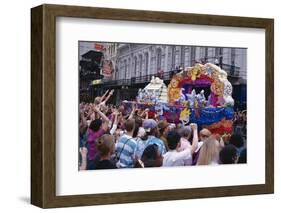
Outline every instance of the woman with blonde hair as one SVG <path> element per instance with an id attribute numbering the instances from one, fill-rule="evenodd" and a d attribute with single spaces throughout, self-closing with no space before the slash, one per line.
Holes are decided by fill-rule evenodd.
<path id="1" fill-rule="evenodd" d="M 218 141 L 216 140 L 215 136 L 211 136 L 205 140 L 200 150 L 199 156 L 198 158 L 197 165 L 218 165 L 219 157 L 220 145 Z"/>

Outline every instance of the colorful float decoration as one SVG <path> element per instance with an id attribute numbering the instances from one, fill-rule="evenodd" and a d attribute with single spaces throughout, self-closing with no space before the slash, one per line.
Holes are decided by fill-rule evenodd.
<path id="1" fill-rule="evenodd" d="M 201 64 L 197 63 L 193 67 L 189 67 L 185 70 L 173 76 L 167 88 L 165 84 L 161 79 L 153 77 L 150 83 L 143 89 L 139 90 L 136 102 L 139 108 L 149 108 L 151 117 L 158 111 L 164 120 L 165 119 L 171 123 L 182 123 L 185 125 L 189 123 L 197 123 L 199 126 L 207 128 L 214 133 L 224 134 L 232 132 L 233 119 L 234 113 L 233 109 L 234 103 L 232 96 L 232 86 L 227 77 L 227 73 L 219 67 L 211 63 Z M 209 96 L 206 98 L 206 93 Z"/>

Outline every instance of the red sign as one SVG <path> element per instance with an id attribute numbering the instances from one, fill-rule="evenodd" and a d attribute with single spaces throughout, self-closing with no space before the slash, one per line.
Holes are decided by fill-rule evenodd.
<path id="1" fill-rule="evenodd" d="M 95 43 L 94 48 L 97 50 L 103 50 L 104 48 L 105 47 L 101 44 Z"/>

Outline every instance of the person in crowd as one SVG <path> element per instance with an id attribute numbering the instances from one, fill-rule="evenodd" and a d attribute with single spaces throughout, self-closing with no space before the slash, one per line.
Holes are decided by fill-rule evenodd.
<path id="1" fill-rule="evenodd" d="M 238 153 L 239 156 L 241 152 L 245 147 L 244 146 L 244 141 L 243 137 L 239 134 L 232 134 L 229 140 L 229 144 L 230 144 L 234 145 L 237 149 Z"/>
<path id="2" fill-rule="evenodd" d="M 108 130 L 108 126 L 109 120 L 104 113 L 101 112 L 98 108 L 94 107 L 94 111 L 102 118 L 100 120 L 99 118 L 92 121 L 91 122 L 88 131 L 88 135 L 87 142 L 89 150 L 88 151 L 88 160 L 87 169 L 93 169 L 94 159 L 99 156 L 96 156 L 97 152 L 96 145 L 95 143 L 97 139 L 103 135 Z"/>
<path id="3" fill-rule="evenodd" d="M 197 165 L 218 165 L 219 159 L 220 144 L 216 137 L 212 135 L 205 140 L 200 150 L 199 156 L 198 158 Z"/>
<path id="4" fill-rule="evenodd" d="M 180 134 L 176 131 L 170 131 L 167 136 L 167 138 L 169 150 L 168 152 L 164 154 L 163 163 L 163 167 L 178 166 L 184 166 L 185 162 L 186 161 L 191 159 L 192 161 L 192 155 L 197 148 L 198 143 L 198 139 L 197 124 L 191 124 L 191 128 L 193 132 L 193 139 L 191 147 L 186 149 L 183 151 L 179 151 L 181 144 L 180 140 L 181 138 Z"/>
<path id="5" fill-rule="evenodd" d="M 111 157 L 114 153 L 115 149 L 115 145 L 114 138 L 112 135 L 108 134 L 104 134 L 96 141 L 96 145 L 99 155 L 99 159 L 100 160 L 96 161 L 95 160 L 94 169 L 115 169 L 117 168 L 115 164 L 111 161 Z"/>
<path id="6" fill-rule="evenodd" d="M 229 144 L 231 144 L 235 146 L 237 150 L 238 159 L 238 163 L 247 163 L 247 150 L 245 141 L 241 134 L 232 134 L 229 140 Z"/>
<path id="7" fill-rule="evenodd" d="M 179 151 L 183 151 L 187 149 L 191 149 L 191 144 L 190 139 L 192 135 L 192 130 L 190 126 L 185 126 L 181 127 L 181 128 L 177 130 L 181 137 L 180 142 L 180 146 L 178 150 Z M 193 157 L 188 159 L 187 158 L 184 162 L 185 167 L 187 165 L 192 165 L 192 161 Z M 195 153 L 194 151 L 193 156 Z"/>
<path id="8" fill-rule="evenodd" d="M 196 165 L 199 157 L 200 150 L 205 140 L 211 136 L 211 132 L 208 129 L 204 128 L 199 132 L 199 137 L 200 141 L 198 142 L 198 146 L 193 155 L 193 160 L 192 165 Z"/>
<path id="9" fill-rule="evenodd" d="M 247 149 L 246 148 L 242 150 L 239 156 L 238 162 L 239 164 L 243 163 L 247 163 Z"/>
<path id="10" fill-rule="evenodd" d="M 142 154 L 146 146 L 146 134 L 144 128 L 142 126 L 143 121 L 142 120 L 140 117 L 136 116 L 135 119 L 135 129 L 133 135 L 133 137 L 136 141 L 137 145 L 135 155 L 136 159 L 141 159 Z"/>
<path id="11" fill-rule="evenodd" d="M 238 159 L 237 152 L 237 150 L 235 146 L 231 144 L 227 144 L 229 145 L 224 146 L 220 152 L 219 155 L 220 160 L 220 164 L 233 164 L 237 163 Z"/>
<path id="12" fill-rule="evenodd" d="M 197 153 L 202 146 L 205 140 L 211 136 L 213 134 L 210 132 L 211 131 L 205 128 L 203 128 L 199 133 L 199 138 L 200 140 L 198 144 L 198 147 L 196 151 Z"/>
<path id="13" fill-rule="evenodd" d="M 135 153 L 137 144 L 134 138 L 133 139 L 133 135 L 135 127 L 135 120 L 133 119 L 129 119 L 125 121 L 124 125 L 125 129 L 125 133 L 120 137 L 118 142 L 117 143 L 116 157 L 117 159 L 117 167 L 120 168 L 133 168 L 135 164 Z"/>
<path id="14" fill-rule="evenodd" d="M 110 130 L 110 134 L 113 135 L 114 135 L 115 132 L 118 126 L 118 117 L 120 114 L 117 109 L 114 109 L 112 114 L 113 118 L 113 122 L 112 126 Z M 109 126 L 111 126 L 110 124 Z"/>
<path id="15" fill-rule="evenodd" d="M 84 115 L 84 113 L 80 113 L 80 117 L 79 130 L 79 147 L 84 147 L 86 146 L 87 138 L 87 134 L 88 126 L 87 121 Z"/>
<path id="16" fill-rule="evenodd" d="M 157 138 L 159 137 L 159 132 L 157 127 L 157 123 L 155 120 L 151 119 L 145 119 L 143 123 L 143 127 L 146 133 L 146 138 L 143 139 L 146 139 L 146 146 L 153 144 L 156 144 L 158 147 L 159 151 L 162 156 L 166 153 L 166 149 L 164 143 L 161 139 Z"/>
<path id="17" fill-rule="evenodd" d="M 179 135 L 180 133 L 181 138 L 180 143 L 181 141 L 181 145 L 179 149 L 181 151 L 182 151 L 186 149 L 191 147 L 191 142 L 189 141 L 192 134 L 192 130 L 190 126 L 184 126 L 179 129 L 178 130 Z"/>
<path id="18" fill-rule="evenodd" d="M 144 150 L 141 158 L 141 162 L 140 163 L 142 167 L 160 167 L 162 166 L 163 158 L 159 151 L 158 146 L 155 144 L 150 144 L 152 145 L 148 145 Z"/>
<path id="19" fill-rule="evenodd" d="M 87 155 L 88 151 L 86 147 L 80 147 L 79 150 L 80 157 L 79 168 L 80 172 L 82 170 L 86 170 L 87 168 Z"/>
<path id="20" fill-rule="evenodd" d="M 169 123 L 167 121 L 163 120 L 164 121 L 159 121 L 158 126 L 159 133 L 160 137 L 160 139 L 164 142 L 166 150 L 168 150 L 167 133 L 168 135 L 169 129 Z"/>

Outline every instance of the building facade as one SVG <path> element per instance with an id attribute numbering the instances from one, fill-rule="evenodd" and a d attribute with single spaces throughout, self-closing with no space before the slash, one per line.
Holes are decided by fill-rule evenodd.
<path id="1" fill-rule="evenodd" d="M 158 72 L 169 72 L 180 69 L 185 69 L 188 67 L 193 66 L 196 62 L 211 63 L 215 63 L 219 65 L 231 75 L 241 78 L 246 79 L 246 73 L 247 65 L 246 56 L 247 50 L 244 48 L 235 48 L 213 47 L 180 46 L 170 45 L 154 45 L 132 44 L 119 44 L 114 43 L 105 45 L 107 48 L 105 57 L 115 61 L 116 71 L 112 79 L 117 80 L 126 79 L 155 74 L 156 76 Z"/>

